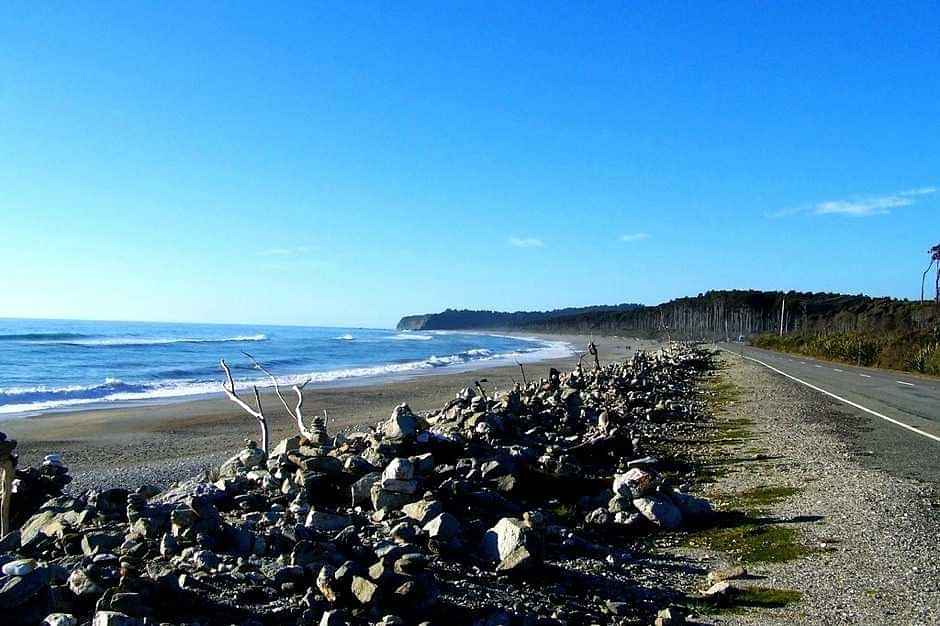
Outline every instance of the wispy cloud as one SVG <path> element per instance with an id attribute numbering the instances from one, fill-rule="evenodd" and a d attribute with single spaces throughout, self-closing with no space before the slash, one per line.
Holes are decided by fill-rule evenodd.
<path id="1" fill-rule="evenodd" d="M 651 235 L 645 232 L 637 232 L 639 233 L 625 234 L 620 236 L 620 241 L 625 242 L 637 242 L 650 239 Z"/>
<path id="2" fill-rule="evenodd" d="M 545 246 L 544 242 L 540 239 L 532 237 L 510 237 L 508 240 L 509 245 L 520 248 L 541 248 Z"/>
<path id="3" fill-rule="evenodd" d="M 310 246 L 297 246 L 295 247 L 273 248 L 265 250 L 259 253 L 261 256 L 270 257 L 292 257 L 303 256 L 313 251 L 314 248 Z"/>
<path id="4" fill-rule="evenodd" d="M 814 213 L 819 214 L 839 214 L 857 217 L 862 217 L 889 213 L 891 209 L 912 205 L 915 201 L 909 197 L 904 197 L 896 195 L 855 200 L 822 202 L 815 206 Z"/>
<path id="5" fill-rule="evenodd" d="M 769 217 L 778 218 L 807 213 L 822 215 L 840 215 L 852 217 L 865 217 L 888 214 L 893 209 L 914 205 L 921 197 L 930 195 L 938 191 L 937 187 L 929 186 L 878 196 L 860 196 L 849 199 L 824 201 L 814 205 L 788 208 L 769 214 Z"/>
<path id="6" fill-rule="evenodd" d="M 929 186 L 927 187 L 917 188 L 901 192 L 897 195 L 904 196 L 918 196 L 929 195 L 934 193 L 938 191 L 938 188 L 933 186 Z"/>

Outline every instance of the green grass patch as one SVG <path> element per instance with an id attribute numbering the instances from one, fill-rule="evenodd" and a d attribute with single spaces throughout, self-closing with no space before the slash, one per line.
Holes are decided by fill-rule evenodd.
<path id="1" fill-rule="evenodd" d="M 797 529 L 776 524 L 744 523 L 736 526 L 715 528 L 691 535 L 686 539 L 686 544 L 691 547 L 703 548 L 724 553 L 741 564 L 755 563 L 776 563 L 792 561 L 820 551 L 805 545 L 800 541 L 800 534 Z"/>
<path id="2" fill-rule="evenodd" d="M 782 608 L 799 602 L 802 598 L 802 593 L 796 590 L 778 589 L 767 587 L 754 586 L 743 589 L 726 604 L 718 606 L 700 598 L 695 598 L 690 601 L 691 607 L 696 613 L 703 615 L 715 615 L 724 613 L 739 614 L 745 613 L 749 609 L 769 609 Z"/>
<path id="3" fill-rule="evenodd" d="M 781 608 L 794 603 L 799 602 L 802 597 L 802 593 L 795 590 L 777 589 L 766 587 L 749 587 L 736 597 L 734 601 L 735 605 L 744 607 L 767 608 Z"/>
<path id="4" fill-rule="evenodd" d="M 797 487 L 777 486 L 759 486 L 742 491 L 732 498 L 732 503 L 734 507 L 750 513 L 759 511 L 777 504 L 801 492 L 802 488 Z"/>
<path id="5" fill-rule="evenodd" d="M 741 389 L 733 383 L 724 375 L 718 375 L 709 386 L 711 392 L 710 403 L 713 412 L 719 411 L 727 405 L 739 400 L 741 396 Z"/>

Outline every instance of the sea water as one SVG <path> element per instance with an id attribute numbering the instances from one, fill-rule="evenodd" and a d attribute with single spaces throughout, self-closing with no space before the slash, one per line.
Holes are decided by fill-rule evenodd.
<path id="1" fill-rule="evenodd" d="M 492 334 L 456 332 L 400 332 L 384 329 L 283 326 L 50 320 L 0 319 L 0 416 L 8 417 L 60 410 L 180 400 L 220 393 L 223 374 L 218 360 L 225 357 L 239 388 L 270 386 L 270 380 L 242 353 L 249 353 L 277 376 L 279 383 L 344 384 L 410 376 L 434 371 L 477 368 L 517 361 L 524 362 L 570 355 L 570 347 L 565 342 Z"/>

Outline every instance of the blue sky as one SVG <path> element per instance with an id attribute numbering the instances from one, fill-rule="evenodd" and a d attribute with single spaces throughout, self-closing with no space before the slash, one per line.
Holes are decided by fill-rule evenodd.
<path id="1" fill-rule="evenodd" d="M 917 297 L 929 246 L 939 242 L 940 170 L 940 7 L 931 3 L 701 3 L 403 3 L 118 3 L 77 6 L 3 5 L 0 14 L 0 316 L 390 326 L 402 315 L 456 307 L 516 309 L 633 301 L 653 303 L 714 288 L 800 289 Z"/>

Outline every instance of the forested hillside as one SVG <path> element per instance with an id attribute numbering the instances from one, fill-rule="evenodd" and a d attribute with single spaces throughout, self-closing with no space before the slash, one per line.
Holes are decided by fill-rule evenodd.
<path id="1" fill-rule="evenodd" d="M 861 364 L 915 371 L 940 375 L 940 307 L 934 304 L 887 298 L 825 293 L 727 290 L 707 292 L 694 297 L 681 298 L 655 306 L 625 305 L 539 312 L 446 311 L 439 314 L 402 318 L 399 329 L 493 329 L 580 333 L 614 333 L 687 339 L 734 339 L 742 337 L 759 346 Z"/>
<path id="2" fill-rule="evenodd" d="M 399 329 L 425 330 L 438 329 L 478 329 L 489 328 L 538 330 L 549 332 L 613 332 L 646 335 L 668 335 L 678 338 L 732 338 L 780 331 L 782 313 L 785 334 L 820 334 L 866 331 L 888 333 L 925 330 L 935 326 L 939 318 L 936 306 L 897 299 L 825 293 L 742 290 L 708 291 L 697 296 L 677 299 L 656 306 L 624 305 L 538 312 L 501 313 L 490 311 L 447 310 L 443 313 L 402 318 Z"/>
<path id="3" fill-rule="evenodd" d="M 730 290 L 707 292 L 694 297 L 681 298 L 655 306 L 643 307 L 628 311 L 588 313 L 559 317 L 534 323 L 530 327 L 550 331 L 630 332 L 692 338 L 730 338 L 780 331 L 782 319 L 784 334 L 812 334 L 859 331 L 891 332 L 923 329 L 933 325 L 938 318 L 935 306 L 888 298 L 872 298 L 867 296 L 804 292 L 779 292 Z"/>
<path id="4" fill-rule="evenodd" d="M 484 310 L 460 310 L 448 309 L 440 313 L 407 316 L 402 318 L 397 325 L 398 330 L 457 330 L 480 329 L 499 329 L 518 328 L 560 317 L 565 317 L 580 314 L 597 314 L 635 309 L 643 306 L 638 304 L 622 304 L 573 308 L 568 308 L 546 311 L 536 311 L 500 312 Z"/>

